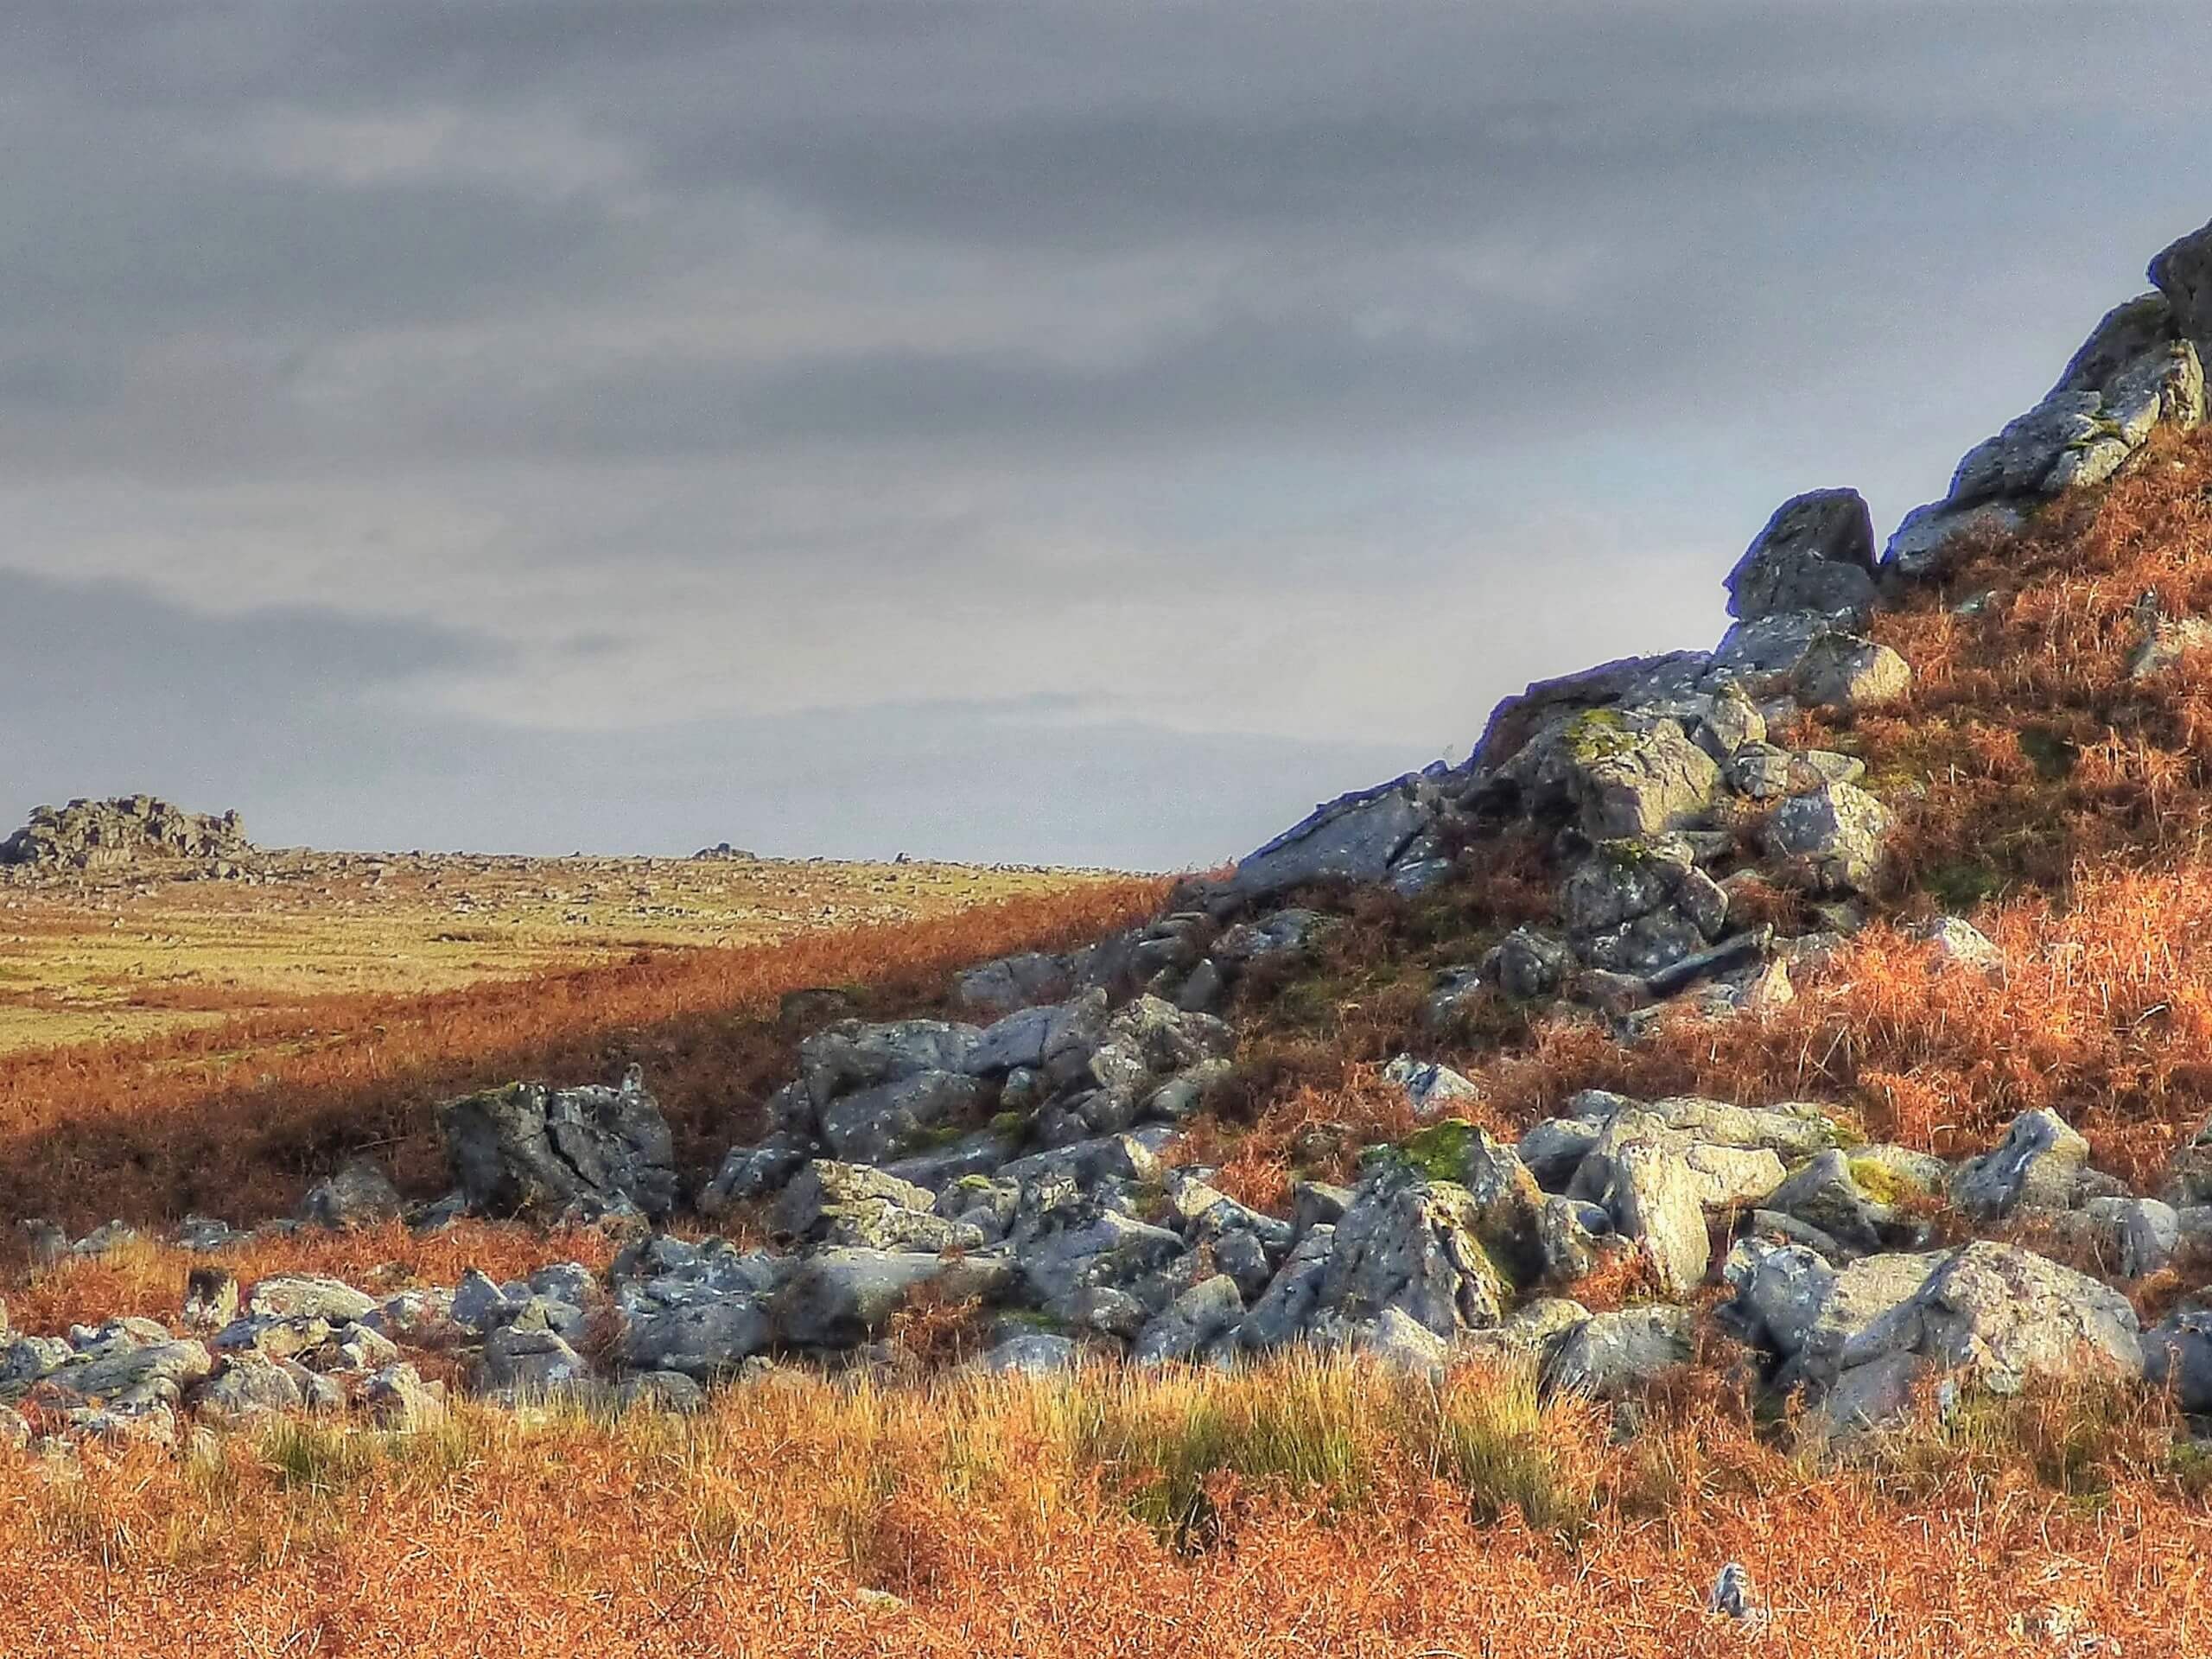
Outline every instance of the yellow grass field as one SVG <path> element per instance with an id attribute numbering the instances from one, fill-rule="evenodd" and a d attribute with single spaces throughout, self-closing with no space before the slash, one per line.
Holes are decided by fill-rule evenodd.
<path id="1" fill-rule="evenodd" d="M 1116 879 L 1096 873 L 935 864 L 736 859 L 671 860 L 278 853 L 244 880 L 184 880 L 156 865 L 96 876 L 0 880 L 0 1054 L 48 1046 L 126 1041 L 244 1014 L 291 1011 L 327 995 L 436 992 L 606 963 L 645 950 L 760 945 L 808 934 L 937 919 L 982 905 L 1094 886 Z"/>

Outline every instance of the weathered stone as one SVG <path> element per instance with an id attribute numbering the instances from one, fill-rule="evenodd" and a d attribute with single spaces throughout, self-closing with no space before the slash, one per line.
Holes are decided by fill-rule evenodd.
<path id="1" fill-rule="evenodd" d="M 1904 696 L 1910 688 L 1911 671 L 1903 658 L 1891 647 L 1846 633 L 1828 632 L 1814 641 L 1791 676 L 1791 693 L 1804 706 L 1854 713 L 1893 703 Z"/>
<path id="2" fill-rule="evenodd" d="M 1535 1124 L 1523 1135 L 1516 1148 L 1517 1154 L 1545 1192 L 1563 1192 L 1573 1179 L 1584 1158 L 1603 1133 L 1599 1122 L 1574 1117 L 1560 1117 Z"/>
<path id="3" fill-rule="evenodd" d="M 1864 890 L 1872 885 L 1882 865 L 1884 842 L 1891 826 L 1891 815 L 1876 798 L 1852 785 L 1837 783 L 1789 798 L 1775 809 L 1765 827 L 1765 843 L 1786 877 L 1821 893 L 1847 893 Z"/>
<path id="4" fill-rule="evenodd" d="M 1190 973 L 1173 999 L 1178 1009 L 1190 1013 L 1206 1013 L 1219 1007 L 1227 997 L 1227 982 L 1218 967 L 1211 959 L 1201 961 Z"/>
<path id="5" fill-rule="evenodd" d="M 698 1207 L 703 1214 L 714 1218 L 728 1214 L 734 1205 L 760 1199 L 779 1192 L 809 1159 L 807 1144 L 779 1130 L 759 1145 L 731 1147 L 714 1176 L 698 1197 Z"/>
<path id="6" fill-rule="evenodd" d="M 1182 1293 L 1138 1333 L 1130 1357 L 1141 1365 L 1191 1359 L 1241 1324 L 1246 1315 L 1242 1297 L 1234 1281 L 1226 1274 L 1216 1274 Z"/>
<path id="7" fill-rule="evenodd" d="M 1070 1002 L 1030 1007 L 1008 1015 L 982 1032 L 967 1055 L 964 1069 L 976 1075 L 999 1075 L 1024 1068 L 1042 1072 L 1056 1086 L 1079 1076 L 1094 1051 L 1105 1040 L 1109 1014 L 1109 1001 L 1103 990 L 1094 990 Z"/>
<path id="8" fill-rule="evenodd" d="M 94 870 L 155 861 L 245 861 L 256 855 L 236 811 L 213 816 L 188 813 L 155 798 L 143 794 L 105 800 L 76 799 L 62 809 L 40 805 L 24 825 L 0 842 L 0 864 Z"/>
<path id="9" fill-rule="evenodd" d="M 376 1299 L 336 1279 L 313 1274 L 282 1274 L 268 1276 L 256 1282 L 246 1304 L 249 1313 L 265 1318 L 283 1319 L 321 1319 L 335 1325 L 359 1320 L 377 1306 Z"/>
<path id="10" fill-rule="evenodd" d="M 2193 1310 L 2176 1313 L 2142 1336 L 2145 1379 L 2154 1386 L 2171 1389 L 2180 1409 L 2193 1414 L 2212 1413 L 2212 1311 Z"/>
<path id="11" fill-rule="evenodd" d="M 1236 1042 L 1233 1029 L 1211 1015 L 1185 1012 L 1157 996 L 1141 995 L 1114 1014 L 1087 1068 L 1092 1079 L 1103 1089 L 1136 1089 L 1199 1064 L 1233 1056 Z"/>
<path id="12" fill-rule="evenodd" d="M 1860 616 L 1870 611 L 1875 597 L 1873 528 L 1866 503 L 1856 490 L 1821 490 L 1796 497 L 1780 506 L 1726 579 L 1731 617 L 1753 619 L 1783 612 L 1808 611 Z"/>
<path id="13" fill-rule="evenodd" d="M 453 1177 L 473 1206 L 490 1214 L 552 1217 L 575 1211 L 589 1216 L 638 1211 L 657 1218 L 672 1212 L 677 1195 L 672 1136 L 634 1065 L 619 1086 L 558 1090 L 535 1084 L 518 1084 L 444 1103 L 437 1112 Z"/>
<path id="14" fill-rule="evenodd" d="M 1564 941 L 1540 929 L 1525 926 L 1515 928 L 1485 959 L 1484 972 L 1495 980 L 1503 995 L 1516 1001 L 1531 1001 L 1552 995 L 1580 966 L 1571 947 Z"/>
<path id="15" fill-rule="evenodd" d="M 1000 1020 L 1019 1009 L 1065 999 L 1074 990 L 1074 975 L 1066 957 L 1030 951 L 999 959 L 963 971 L 955 980 L 954 1001 L 963 1010 L 989 1020 Z"/>
<path id="16" fill-rule="evenodd" d="M 1967 1160 L 1959 1167 L 1951 1182 L 1952 1201 L 1966 1214 L 1983 1221 L 2003 1218 L 2023 1206 L 2059 1210 L 2069 1208 L 2089 1154 L 2087 1142 L 2056 1114 L 2037 1109 L 2020 1115 L 2012 1122 L 2002 1143 L 1990 1153 Z"/>
<path id="17" fill-rule="evenodd" d="M 2099 1255 L 2119 1275 L 2133 1280 L 2163 1269 L 2173 1262 L 2181 1240 L 2181 1217 L 2172 1207 L 2158 1200 L 2130 1197 L 2103 1197 L 2091 1199 L 2083 1208 L 2083 1218 L 2093 1231 Z"/>
<path id="18" fill-rule="evenodd" d="M 404 1205 L 401 1196 L 380 1167 L 368 1159 L 350 1159 L 328 1179 L 310 1189 L 302 1205 L 301 1219 L 333 1230 L 346 1230 L 396 1219 Z"/>
<path id="19" fill-rule="evenodd" d="M 1885 545 L 1884 565 L 1910 579 L 1928 578 L 1940 574 L 1956 556 L 1959 547 L 1970 537 L 2000 537 L 2016 533 L 2025 523 L 2025 515 L 2017 505 L 1995 502 L 1962 506 L 1947 501 L 1930 504 L 1909 513 Z"/>
<path id="20" fill-rule="evenodd" d="M 1563 1285 L 1585 1278 L 1617 1255 L 1630 1252 L 1635 1247 L 1612 1233 L 1611 1217 L 1602 1207 L 1562 1197 L 1545 1198 L 1536 1213 L 1535 1235 L 1543 1281 Z M 1602 1220 L 1603 1232 L 1593 1229 L 1592 1220 Z"/>
<path id="21" fill-rule="evenodd" d="M 1478 1207 L 1465 1189 L 1448 1183 L 1420 1180 L 1388 1168 L 1368 1180 L 1338 1225 L 1316 1300 L 1319 1311 L 1356 1319 L 1371 1319 L 1386 1307 L 1397 1307 L 1437 1336 L 1448 1338 L 1462 1328 L 1484 1328 L 1498 1323 L 1504 1276 L 1482 1248 Z"/>
<path id="22" fill-rule="evenodd" d="M 1719 763 L 1724 763 L 1746 745 L 1762 743 L 1769 734 L 1763 710 L 1740 684 L 1732 680 L 1721 685 L 1690 732 L 1694 741 Z"/>
<path id="23" fill-rule="evenodd" d="M 703 1381 L 734 1372 L 744 1361 L 770 1347 L 775 1332 L 765 1299 L 753 1293 L 734 1291 L 638 1313 L 626 1322 L 620 1351 L 623 1363 L 636 1370 L 670 1370 Z"/>
<path id="24" fill-rule="evenodd" d="M 1418 1060 L 1402 1053 L 1383 1066 L 1382 1080 L 1402 1090 L 1417 1117 L 1430 1117 L 1457 1106 L 1465 1106 L 1482 1100 L 1482 1091 L 1463 1075 L 1439 1063 Z"/>
<path id="25" fill-rule="evenodd" d="M 1931 943 L 1937 957 L 1944 962 L 1992 976 L 2001 975 L 2005 964 L 2002 951 L 1969 922 L 1955 916 L 1943 916 L 1911 929 L 1915 936 Z"/>
<path id="26" fill-rule="evenodd" d="M 820 1109 L 822 1135 L 842 1159 L 860 1162 L 881 1162 L 900 1154 L 937 1131 L 972 1117 L 988 1101 L 988 1086 L 977 1077 L 950 1071 L 920 1071 L 863 1088 L 836 1097 Z"/>
<path id="27" fill-rule="evenodd" d="M 1582 829 L 1593 842 L 1650 836 L 1695 823 L 1707 812 L 1719 785 L 1718 766 L 1670 719 L 1634 721 L 1607 711 L 1592 711 L 1572 722 L 1563 736 L 1561 753 L 1569 789 L 1579 805 Z"/>
<path id="28" fill-rule="evenodd" d="M 229 1324 L 237 1315 L 240 1303 L 240 1289 L 235 1276 L 227 1269 L 214 1268 L 197 1268 L 188 1270 L 181 1313 L 182 1322 L 190 1329 L 213 1332 Z"/>
<path id="29" fill-rule="evenodd" d="M 1047 1375 L 1073 1370 L 1079 1362 L 1081 1350 L 1070 1337 L 1046 1332 L 1020 1334 L 993 1345 L 976 1359 L 977 1369 L 996 1375 Z"/>
<path id="30" fill-rule="evenodd" d="M 549 1328 L 528 1326 L 519 1320 L 494 1331 L 486 1340 L 479 1379 L 480 1389 L 517 1398 L 536 1400 L 576 1389 L 591 1380 L 590 1367 L 561 1335 Z"/>
<path id="31" fill-rule="evenodd" d="M 97 1402 L 130 1410 L 152 1404 L 176 1405 L 184 1391 L 210 1375 L 214 1363 L 207 1348 L 198 1341 L 173 1339 L 161 1327 L 144 1321 L 110 1320 L 78 1344 L 78 1351 L 41 1378 L 41 1389 L 60 1390 L 80 1402 Z"/>
<path id="32" fill-rule="evenodd" d="M 1399 859 L 1434 822 L 1440 803 L 1433 781 L 1422 774 L 1411 774 L 1379 787 L 1351 793 L 1317 808 L 1311 816 L 1241 861 L 1230 883 L 1233 893 L 1259 899 L 1311 883 L 1335 880 L 1371 884 L 1384 881 Z"/>
<path id="33" fill-rule="evenodd" d="M 1538 1226 L 1542 1192 L 1513 1147 L 1499 1142 L 1483 1128 L 1453 1118 L 1427 1127 L 1401 1142 L 1398 1154 L 1431 1180 L 1446 1182 L 1465 1194 L 1471 1204 L 1462 1221 L 1484 1249 L 1487 1261 L 1515 1281 L 1527 1283 L 1544 1271 Z"/>
<path id="34" fill-rule="evenodd" d="M 386 1428 L 404 1432 L 427 1428 L 444 1418 L 445 1411 L 442 1386 L 426 1382 L 411 1364 L 396 1363 L 386 1366 L 368 1378 L 362 1390 L 362 1403 L 373 1420 Z"/>
<path id="35" fill-rule="evenodd" d="M 304 1408 L 305 1396 L 292 1371 L 283 1363 L 249 1352 L 228 1358 L 213 1376 L 191 1388 L 184 1402 L 201 1420 L 235 1428 Z"/>
<path id="36" fill-rule="evenodd" d="M 2176 327 L 2183 336 L 2194 341 L 2202 351 L 2212 352 L 2212 224 L 2177 239 L 2153 258 L 2149 268 L 2149 277 L 2170 305 Z"/>
<path id="37" fill-rule="evenodd" d="M 1573 1327 L 1562 1338 L 1544 1367 L 1543 1384 L 1550 1392 L 1578 1394 L 1599 1399 L 1618 1400 L 1639 1393 L 1668 1372 L 1688 1363 L 1692 1357 L 1693 1319 L 1689 1309 L 1672 1306 L 1640 1306 L 1593 1315 Z"/>
<path id="38" fill-rule="evenodd" d="M 1780 966 L 1765 962 L 1773 944 L 1772 928 L 1762 926 L 1723 939 L 1707 949 L 1692 951 L 1663 966 L 1655 968 L 1644 976 L 1649 995 L 1659 999 L 1675 995 L 1709 979 L 1752 972 L 1764 966 Z M 1732 1006 L 1738 1001 L 1732 993 L 1729 1001 Z"/>
<path id="39" fill-rule="evenodd" d="M 1308 908 L 1289 907 L 1226 929 L 1214 944 L 1213 956 L 1217 960 L 1240 968 L 1253 963 L 1295 956 L 1309 950 L 1329 924 L 1326 917 Z"/>
<path id="40" fill-rule="evenodd" d="M 842 1021 L 806 1039 L 800 1046 L 800 1074 L 808 1096 L 817 1109 L 825 1109 L 840 1096 L 925 1074 L 964 1072 L 982 1029 L 971 1025 L 918 1019 L 880 1023 Z"/>
<path id="41" fill-rule="evenodd" d="M 804 1166 L 785 1190 L 775 1208 L 773 1224 L 780 1238 L 792 1244 L 829 1243 L 888 1250 L 920 1250 L 932 1255 L 948 1249 L 980 1249 L 984 1240 L 977 1230 L 938 1215 L 934 1193 L 873 1166 L 817 1160 Z"/>
<path id="42" fill-rule="evenodd" d="M 1765 1207 L 1803 1220 L 1853 1253 L 1872 1254 L 1891 1242 L 1897 1220 L 1892 1209 L 1871 1198 L 1859 1186 L 1846 1154 L 1837 1149 L 1821 1152 L 1764 1198 Z"/>
<path id="43" fill-rule="evenodd" d="M 1611 1212 L 1617 1231 L 1642 1248 L 1662 1290 L 1671 1295 L 1685 1295 L 1705 1279 L 1710 1252 L 1699 1179 L 1689 1165 L 1683 1147 L 1649 1138 L 1629 1138 L 1595 1147 L 1581 1165 L 1575 1183 Z"/>

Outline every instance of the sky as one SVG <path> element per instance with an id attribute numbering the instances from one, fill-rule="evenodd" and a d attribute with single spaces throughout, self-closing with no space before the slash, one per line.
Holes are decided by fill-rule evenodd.
<path id="1" fill-rule="evenodd" d="M 0 821 L 68 797 L 149 791 L 204 810 L 236 806 L 264 843 L 677 854 L 725 840 L 765 853 L 1201 867 L 1246 851 L 1325 798 L 1469 749 L 1493 702 L 1529 681 L 1628 653 L 1711 645 L 1725 626 L 1720 578 L 1780 499 L 1809 487 L 1860 487 L 1884 535 L 1977 441 L 2038 398 L 2103 310 L 2140 290 L 2148 257 L 2212 215 L 2201 71 L 2212 36 L 2202 4 L 1899 0 L 1622 3 L 963 0 L 493 0 L 117 7 L 12 0 L 0 65 Z"/>

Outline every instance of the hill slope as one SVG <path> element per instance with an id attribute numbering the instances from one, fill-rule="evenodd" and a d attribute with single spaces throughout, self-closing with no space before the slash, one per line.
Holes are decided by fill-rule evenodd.
<path id="1" fill-rule="evenodd" d="M 104 1441 L 85 1479 L 11 1510 L 12 1546 L 79 1630 L 140 1628 L 171 1574 L 225 1586 L 257 1634 L 343 1621 L 350 1644 L 404 1651 L 469 1580 L 473 1629 L 636 1651 L 730 1637 L 766 1650 L 1250 1651 L 1732 1651 L 1763 1634 L 1798 1652 L 2089 1652 L 2201 1635 L 2207 1482 L 2188 1414 L 2212 1410 L 2207 960 L 2212 474 L 2199 350 L 2212 349 L 2212 226 L 2153 263 L 2158 290 L 2111 313 L 2040 405 L 1965 459 L 1947 499 L 1909 518 L 1878 560 L 1863 502 L 1834 490 L 1785 503 L 1728 576 L 1735 626 L 1717 650 L 1612 664 L 1510 699 L 1467 761 L 1354 793 L 1120 931 L 1030 917 L 1031 948 L 955 975 L 942 947 L 864 1001 L 798 997 L 742 1053 L 743 1112 L 698 1113 L 698 1056 L 602 1022 L 603 1085 L 489 1087 L 429 1109 L 418 1078 L 369 1135 L 331 1098 L 289 1120 L 308 1224 L 198 1229 L 175 1242 L 42 1239 L 51 1261 L 22 1276 L 8 1365 L 28 1438 Z M 49 1090 L 32 1168 L 66 1153 L 106 1192 L 135 1160 L 149 1220 L 181 1147 L 114 1113 L 92 1133 Z M 59 1333 L 72 1319 L 175 1312 L 188 1264 L 207 1341 L 137 1324 Z M 225 1103 L 194 1153 L 256 1143 L 251 1223 L 281 1166 Z M 179 1456 L 160 1449 L 190 1422 L 249 1427 Z M 543 1081 L 582 1084 L 577 1047 Z"/>

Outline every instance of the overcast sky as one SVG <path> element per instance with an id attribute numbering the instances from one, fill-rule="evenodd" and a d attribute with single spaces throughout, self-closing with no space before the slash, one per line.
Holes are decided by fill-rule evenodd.
<path id="1" fill-rule="evenodd" d="M 1719 577 L 1781 498 L 1815 486 L 1863 488 L 1882 530 L 1942 486 L 1959 453 L 2033 401 L 2158 246 L 2212 216 L 2203 3 L 1630 3 L 842 2 L 104 5 L 13 0 L 0 59 L 0 818 L 66 797 L 149 789 L 202 808 L 239 807 L 260 840 L 355 847 L 680 852 L 725 838 L 766 851 L 1192 866 L 1236 855 L 1328 796 L 1468 748 L 1492 702 L 1529 680 L 1631 652 L 1711 644 L 1723 626 Z"/>

